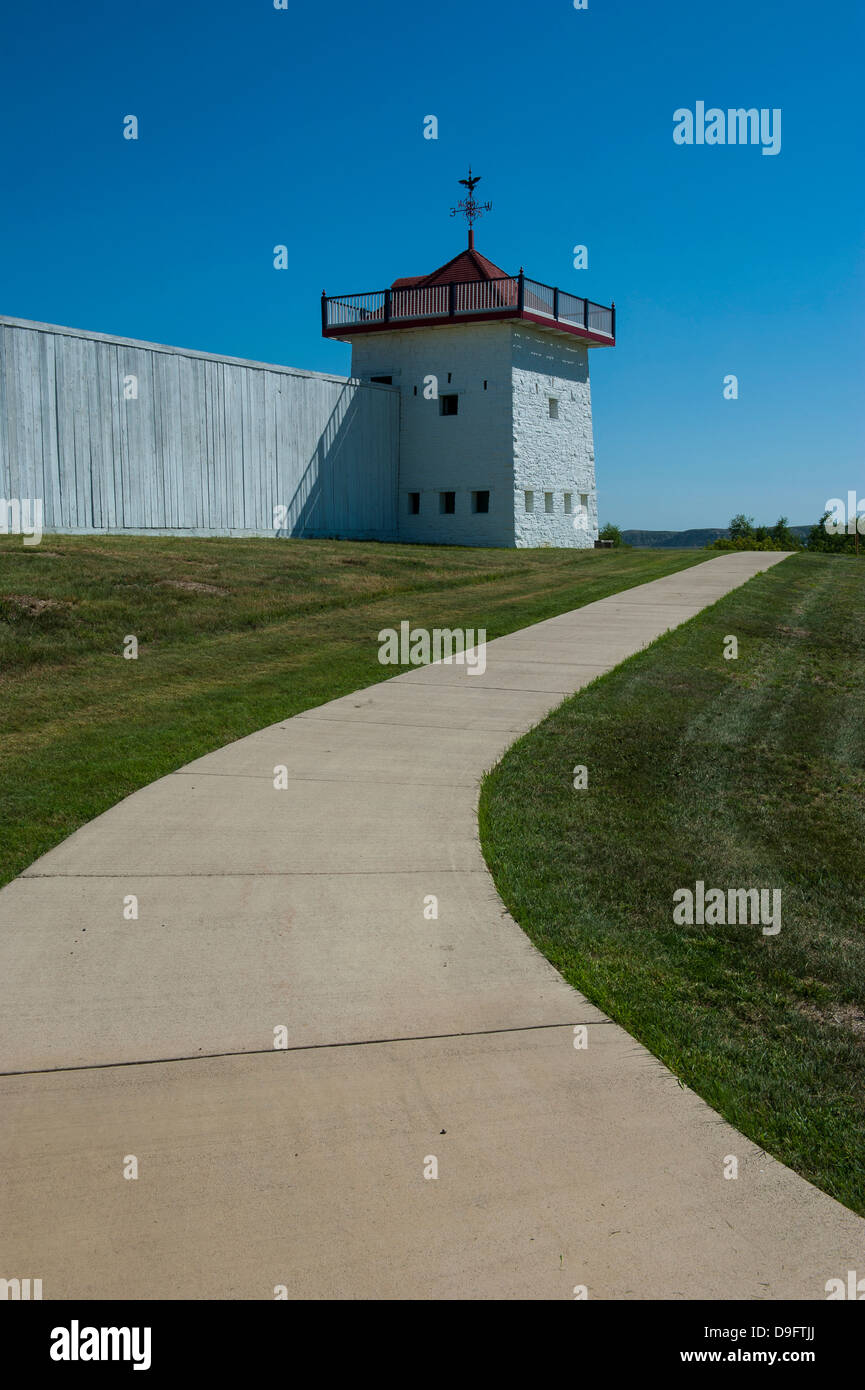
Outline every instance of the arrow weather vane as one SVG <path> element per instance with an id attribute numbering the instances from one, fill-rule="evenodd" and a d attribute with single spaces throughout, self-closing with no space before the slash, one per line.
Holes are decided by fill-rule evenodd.
<path id="1" fill-rule="evenodd" d="M 464 213 L 469 225 L 469 247 L 473 248 L 473 225 L 484 213 L 492 210 L 492 202 L 478 203 L 474 197 L 474 189 L 480 181 L 481 176 L 473 176 L 470 166 L 468 173 L 468 178 L 459 180 L 460 184 L 468 189 L 468 195 L 458 203 L 456 207 L 451 208 L 450 215 L 454 216 L 459 212 Z"/>

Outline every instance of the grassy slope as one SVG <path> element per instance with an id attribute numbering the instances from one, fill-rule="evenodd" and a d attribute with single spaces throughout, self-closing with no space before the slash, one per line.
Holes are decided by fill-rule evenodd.
<path id="1" fill-rule="evenodd" d="M 512 749 L 485 782 L 480 800 L 483 847 L 501 896 L 532 939 L 564 976 L 640 1040 L 747 1136 L 854 1209 L 865 1214 L 865 642 L 865 569 L 852 558 L 802 555 L 769 570 L 568 701 Z M 673 892 L 699 880 L 712 887 L 781 887 L 781 934 L 765 938 L 759 926 L 675 927 L 672 920 Z M 589 789 L 573 790 L 571 771 L 578 762 L 588 766 Z M 722 659 L 723 637 L 739 637 L 739 660 Z"/>
<path id="2" fill-rule="evenodd" d="M 149 537 L 45 537 L 40 547 L 26 548 L 18 537 L 0 538 L 0 880 L 6 881 L 83 823 L 143 785 L 202 754 L 274 721 L 397 673 L 377 663 L 377 631 L 407 618 L 418 626 L 487 627 L 488 639 L 613 592 L 708 559 L 706 554 L 481 550 L 314 541 L 207 540 Z M 123 637 L 131 632 L 140 640 L 139 660 L 122 659 Z"/>

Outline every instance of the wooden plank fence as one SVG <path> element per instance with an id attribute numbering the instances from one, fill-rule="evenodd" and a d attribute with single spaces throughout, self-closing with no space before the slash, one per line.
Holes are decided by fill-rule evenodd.
<path id="1" fill-rule="evenodd" d="M 400 393 L 394 388 L 15 319 L 0 317 L 0 499 L 42 499 L 45 532 L 155 531 L 209 535 L 282 535 L 396 539 Z"/>

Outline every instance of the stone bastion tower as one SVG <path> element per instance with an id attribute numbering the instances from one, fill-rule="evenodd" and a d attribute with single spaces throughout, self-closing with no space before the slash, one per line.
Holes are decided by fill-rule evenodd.
<path id="1" fill-rule="evenodd" d="M 430 274 L 396 279 L 387 290 L 322 297 L 322 335 L 352 343 L 352 378 L 395 386 L 400 392 L 398 507 L 400 540 L 464 545 L 593 547 L 598 528 L 588 349 L 615 345 L 615 305 L 605 307 L 519 274 L 509 274 L 474 249 L 473 221 L 491 205 L 479 205 L 472 195 L 478 179 L 469 172 L 467 197 L 458 205 L 469 221 L 468 248 Z"/>

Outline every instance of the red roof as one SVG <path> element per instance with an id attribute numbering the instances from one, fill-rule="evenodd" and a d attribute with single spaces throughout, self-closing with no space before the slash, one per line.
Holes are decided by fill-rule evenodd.
<path id="1" fill-rule="evenodd" d="M 508 273 L 495 265 L 471 247 L 464 250 L 445 264 L 426 276 L 404 277 L 395 280 L 392 284 L 393 289 L 425 286 L 437 284 L 466 283 L 507 277 Z"/>

